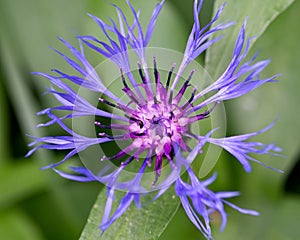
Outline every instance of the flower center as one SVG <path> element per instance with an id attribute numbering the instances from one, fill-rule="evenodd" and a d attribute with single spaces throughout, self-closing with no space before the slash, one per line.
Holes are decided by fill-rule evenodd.
<path id="1" fill-rule="evenodd" d="M 192 124 L 197 121 L 208 117 L 210 110 L 195 116 L 190 116 L 189 112 L 192 108 L 194 98 L 196 90 L 195 88 L 189 99 L 183 99 L 183 96 L 189 86 L 194 71 L 191 72 L 187 80 L 183 82 L 182 86 L 177 94 L 168 89 L 174 67 L 170 71 L 165 85 L 161 82 L 159 72 L 157 71 L 155 59 L 154 60 L 154 68 L 155 86 L 153 87 L 143 74 L 140 64 L 139 71 L 142 82 L 139 86 L 131 87 L 127 84 L 125 77 L 121 68 L 121 75 L 124 88 L 122 89 L 130 99 L 128 104 L 124 105 L 120 103 L 115 104 L 100 98 L 99 100 L 113 107 L 123 111 L 126 118 L 128 118 L 128 125 L 112 124 L 108 128 L 112 128 L 121 129 L 127 131 L 124 135 L 118 136 L 114 139 L 126 140 L 131 139 L 131 144 L 114 156 L 108 157 L 104 156 L 101 160 L 110 159 L 119 159 L 127 154 L 132 156 L 121 165 L 124 167 L 134 159 L 139 160 L 140 154 L 146 151 L 148 156 L 146 160 L 149 166 L 155 161 L 154 170 L 156 174 L 153 184 L 154 186 L 161 173 L 164 157 L 169 162 L 172 168 L 176 168 L 174 156 L 176 154 L 174 151 L 175 145 L 184 151 L 188 151 L 189 148 L 185 141 L 192 136 L 190 129 Z M 100 133 L 100 137 L 111 137 L 104 133 Z M 96 121 L 97 125 L 103 128 L 107 127 Z M 140 90 L 144 91 L 143 95 Z"/>
<path id="2" fill-rule="evenodd" d="M 188 121 L 185 121 L 186 118 L 182 118 L 182 110 L 175 105 L 164 102 L 150 101 L 142 106 L 138 106 L 134 114 L 135 118 L 132 118 L 129 128 L 131 132 L 131 137 L 137 140 L 136 143 L 142 148 L 150 148 L 155 150 L 155 154 L 161 157 L 164 155 L 169 158 L 172 148 L 172 143 L 174 142 L 178 143 L 183 142 L 182 135 L 188 130 L 189 126 Z"/>

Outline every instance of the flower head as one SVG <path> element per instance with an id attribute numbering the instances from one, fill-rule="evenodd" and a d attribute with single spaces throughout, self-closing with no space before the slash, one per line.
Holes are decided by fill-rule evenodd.
<path id="1" fill-rule="evenodd" d="M 209 24 L 200 28 L 199 16 L 203 1 L 194 0 L 194 23 L 180 64 L 177 70 L 175 63 L 171 65 L 168 74 L 163 78 L 158 66 L 159 59 L 153 56 L 153 66 L 149 68 L 146 56 L 146 49 L 153 33 L 157 19 L 165 1 L 156 5 L 146 31 L 144 31 L 139 19 L 139 14 L 128 0 L 126 0 L 134 19 L 133 23 L 129 23 L 122 9 L 115 5 L 119 20 L 118 24 L 112 20 L 110 25 L 95 16 L 90 15 L 105 35 L 106 42 L 93 36 L 79 36 L 80 51 L 63 39 L 59 38 L 72 54 L 73 59 L 55 49 L 78 74 L 73 75 L 54 69 L 54 75 L 39 72 L 35 73 L 48 79 L 52 85 L 48 90 L 58 101 L 61 105 L 40 110 L 39 115 L 46 114 L 50 119 L 47 123 L 39 124 L 38 127 L 58 124 L 67 134 L 62 136 L 31 137 L 35 140 L 30 145 L 34 148 L 28 152 L 27 157 L 40 148 L 69 151 L 62 161 L 43 167 L 51 168 L 63 177 L 72 180 L 85 182 L 92 181 L 99 181 L 108 185 L 107 200 L 104 214 L 100 228 L 103 232 L 126 211 L 133 201 L 139 208 L 142 195 L 148 191 L 142 183 L 146 168 L 153 168 L 154 175 L 150 184 L 150 189 L 157 192 L 156 199 L 174 184 L 176 192 L 189 218 L 207 239 L 212 239 L 209 215 L 214 211 L 219 212 L 222 218 L 222 229 L 226 226 L 227 215 L 224 209 L 224 203 L 245 214 L 258 215 L 255 211 L 243 210 L 224 199 L 237 196 L 238 192 L 223 192 L 215 193 L 208 189 L 209 184 L 215 180 L 215 176 L 201 182 L 192 171 L 191 164 L 206 143 L 218 145 L 233 155 L 243 166 L 246 171 L 251 171 L 250 161 L 260 162 L 248 154 L 276 154 L 281 150 L 273 144 L 265 145 L 259 142 L 247 142 L 247 140 L 269 129 L 272 125 L 258 132 L 233 137 L 215 138 L 211 136 L 216 129 L 212 129 L 203 135 L 194 133 L 191 126 L 196 123 L 201 124 L 202 120 L 208 118 L 220 102 L 239 97 L 268 82 L 273 82 L 276 76 L 265 79 L 260 79 L 259 74 L 268 64 L 268 60 L 255 62 L 256 55 L 249 61 L 242 63 L 248 52 L 250 40 L 246 40 L 245 32 L 246 20 L 239 32 L 231 61 L 222 75 L 210 85 L 200 91 L 195 87 L 192 92 L 187 91 L 191 86 L 191 82 L 196 70 L 191 71 L 187 79 L 182 76 L 188 65 L 209 47 L 222 38 L 213 38 L 213 33 L 229 28 L 233 23 L 220 24 L 212 26 L 218 19 L 225 5 L 222 5 Z M 95 172 L 85 167 L 71 167 L 72 174 L 56 169 L 61 164 L 92 146 L 113 142 L 130 142 L 115 154 L 97 156 L 101 162 L 111 162 L 122 161 L 113 169 L 108 165 Z M 96 70 L 85 56 L 83 44 L 88 48 L 93 50 L 107 58 L 119 68 L 120 74 L 119 80 L 123 91 L 127 98 L 125 102 L 106 87 Z M 84 117 L 91 116 L 105 121 L 94 120 L 95 127 L 100 131 L 97 137 L 86 136 L 67 126 L 64 120 Z M 69 86 L 70 82 L 92 92 L 99 93 L 99 100 L 103 107 L 98 108 Z M 126 192 L 114 213 L 111 213 L 115 192 L 118 188 Z M 122 173 L 131 165 L 139 166 L 132 177 L 125 180 L 119 180 Z M 128 52 L 132 48 L 139 60 L 136 66 L 138 75 L 134 73 Z M 163 181 L 159 181 L 166 165 L 170 169 Z M 188 179 L 184 180 L 181 176 L 182 171 L 186 171 Z M 190 145 L 193 140 L 194 146 Z"/>

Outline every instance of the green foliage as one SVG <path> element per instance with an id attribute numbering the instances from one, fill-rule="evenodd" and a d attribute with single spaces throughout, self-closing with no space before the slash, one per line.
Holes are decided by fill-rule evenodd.
<path id="1" fill-rule="evenodd" d="M 48 49 L 49 45 L 62 50 L 62 46 L 55 37 L 59 35 L 76 45 L 75 34 L 97 34 L 96 25 L 86 15 L 86 11 L 106 19 L 112 16 L 113 8 L 104 1 L 74 1 L 62 0 L 46 1 L 30 0 L 18 1 L 0 0 L 1 67 L 0 80 L 0 231 L 1 239 L 11 240 L 24 239 L 40 240 L 45 239 L 76 239 L 87 240 L 98 239 L 101 233 L 99 229 L 106 199 L 105 190 L 100 192 L 85 226 L 84 224 L 93 201 L 100 188 L 98 184 L 71 183 L 60 179 L 52 172 L 38 170 L 41 165 L 60 160 L 61 156 L 42 151 L 36 154 L 35 158 L 24 159 L 25 138 L 18 137 L 32 132 L 36 135 L 47 135 L 46 130 L 33 130 L 34 126 L 43 119 L 35 117 L 35 112 L 48 105 L 53 105 L 51 98 L 41 96 L 48 84 L 43 80 L 31 77 L 29 73 L 33 71 L 49 71 L 52 67 L 66 68 L 66 64 Z M 286 174 L 278 174 L 255 164 L 252 174 L 245 174 L 240 165 L 226 154 L 222 154 L 216 167 L 219 177 L 214 187 L 218 190 L 229 190 L 235 188 L 244 194 L 235 203 L 243 207 L 253 208 L 261 212 L 261 217 L 248 217 L 230 210 L 228 225 L 223 233 L 215 232 L 216 239 L 243 239 L 290 240 L 297 239 L 300 234 L 298 226 L 300 212 L 299 195 L 288 195 L 282 190 L 287 178 L 299 157 L 299 82 L 300 33 L 298 29 L 300 5 L 297 1 L 287 9 L 293 0 L 267 0 L 263 1 L 227 0 L 227 5 L 219 22 L 237 20 L 236 25 L 223 32 L 225 38 L 212 46 L 206 54 L 206 67 L 213 77 L 217 77 L 229 62 L 237 34 L 246 16 L 248 16 L 247 33 L 249 37 L 253 36 L 257 37 L 253 44 L 253 51 L 260 50 L 259 59 L 271 58 L 272 62 L 261 77 L 267 77 L 281 72 L 280 82 L 263 87 L 244 97 L 226 104 L 229 134 L 242 133 L 261 129 L 280 115 L 279 121 L 271 131 L 257 138 L 265 142 L 274 142 L 283 148 L 286 158 L 262 158 L 268 164 L 285 170 Z M 102 239 L 202 239 L 201 235 L 191 224 L 182 209 L 174 216 L 178 208 L 178 200 L 171 189 L 159 199 L 141 209 L 131 206 L 127 212 L 105 232 Z M 159 18 L 151 46 L 162 47 L 183 51 L 186 38 L 192 23 L 192 1 L 186 5 L 181 1 L 168 1 Z M 132 3 L 141 9 L 143 24 L 150 16 L 156 1 L 146 1 L 142 3 L 136 0 Z M 206 2 L 203 21 L 207 22 L 212 4 Z M 15 148 L 9 145 L 12 141 L 22 144 Z M 216 0 L 214 10 L 224 2 Z"/>
<path id="2" fill-rule="evenodd" d="M 123 215 L 123 216 L 118 219 L 108 230 L 106 230 L 101 239 L 108 240 L 124 240 L 128 239 L 137 240 L 141 239 L 146 240 L 151 240 L 158 239 L 167 226 L 168 224 L 175 214 L 179 205 L 179 201 L 175 194 L 173 189 L 170 189 L 162 195 L 158 200 L 151 202 L 151 198 L 148 198 L 149 203 L 141 209 L 137 208 L 133 203 Z M 101 232 L 99 229 L 99 224 L 104 212 L 104 207 L 107 199 L 106 192 L 102 191 L 99 195 L 93 207 L 86 226 L 82 233 L 80 240 L 98 239 Z M 121 201 L 121 197 L 117 195 L 114 203 L 117 204 Z"/>
<path id="3" fill-rule="evenodd" d="M 13 205 L 29 196 L 34 193 L 45 187 L 46 183 L 45 178 L 33 162 L 27 162 L 23 161 L 23 162 L 3 166 L 0 170 L 0 193 L 1 191 L 0 200 L 0 209 L 6 207 Z"/>
<path id="4" fill-rule="evenodd" d="M 11 240 L 21 239 L 24 240 L 40 240 L 44 239 L 40 231 L 36 227 L 30 218 L 23 213 L 20 209 L 10 209 L 9 211 L 3 212 L 0 213 L 0 234 L 2 239 Z"/>
<path id="5" fill-rule="evenodd" d="M 297 57 L 300 53 L 298 44 L 300 37 L 298 29 L 298 12 L 300 8 L 299 2 L 295 2 L 291 7 L 271 23 L 271 20 L 281 12 L 277 10 L 279 5 L 283 11 L 283 1 L 277 1 L 273 8 L 267 0 L 258 4 L 249 3 L 253 12 L 245 5 L 245 11 L 240 12 L 239 26 L 234 27 L 226 38 L 226 40 L 236 36 L 239 28 L 245 15 L 249 15 L 247 29 L 248 37 L 255 36 L 261 36 L 254 44 L 249 56 L 250 58 L 259 49 L 259 59 L 271 59 L 271 64 L 263 73 L 261 77 L 268 77 L 280 73 L 279 82 L 267 85 L 239 99 L 229 101 L 226 105 L 229 129 L 229 133 L 244 133 L 261 129 L 280 117 L 272 130 L 255 139 L 267 143 L 273 142 L 282 148 L 285 158 L 277 157 L 257 157 L 268 165 L 284 170 L 285 174 L 280 174 L 264 168 L 254 163 L 253 172 L 246 175 L 237 165 L 238 170 L 232 171 L 232 163 L 235 159 L 225 160 L 226 155 L 218 161 L 226 164 L 221 166 L 233 174 L 229 177 L 235 180 L 235 184 L 242 193 L 241 199 L 238 203 L 243 206 L 253 207 L 262 214 L 256 218 L 250 218 L 234 213 L 224 233 L 216 233 L 216 238 L 226 239 L 276 239 L 280 240 L 291 239 L 296 239 L 300 232 L 294 227 L 299 220 L 300 206 L 299 196 L 290 196 L 284 193 L 284 186 L 289 173 L 299 157 L 299 140 L 300 130 L 299 119 L 300 113 L 298 105 L 299 99 L 298 90 L 300 86 L 298 81 L 299 71 Z M 224 67 L 226 60 L 231 54 L 232 46 L 227 47 L 216 45 L 208 51 L 208 68 L 212 71 Z M 223 49 L 221 56 L 216 60 L 216 54 Z M 235 5 L 236 1 L 227 1 L 229 6 Z M 260 30 L 271 24 L 263 34 Z M 215 65 L 211 64 L 212 58 L 219 63 Z M 272 13 L 273 17 L 267 17 L 267 12 Z M 237 14 L 233 14 L 230 18 L 234 18 Z M 267 20 L 264 24 L 262 19 Z M 298 181 L 292 184 L 299 184 Z M 242 4 L 243 0 L 237 4 Z M 287 6 L 291 2 L 286 2 Z"/>
<path id="6" fill-rule="evenodd" d="M 214 35 L 225 35 L 225 38 L 218 43 L 213 45 L 212 47 L 208 49 L 206 57 L 206 69 L 215 77 L 219 75 L 225 69 L 226 65 L 230 60 L 237 35 L 246 17 L 248 20 L 246 31 L 249 37 L 256 37 L 257 40 L 263 33 L 271 22 L 294 1 L 292 0 L 277 0 L 279 1 L 267 0 L 261 1 L 257 0 L 253 1 L 241 0 L 226 0 L 226 6 L 218 21 L 219 22 L 228 22 L 235 21 L 236 24 L 224 33 L 217 33 Z M 216 12 L 220 6 L 225 2 L 221 0 L 216 0 L 215 5 L 214 12 Z M 252 44 L 256 41 L 253 39 Z"/>

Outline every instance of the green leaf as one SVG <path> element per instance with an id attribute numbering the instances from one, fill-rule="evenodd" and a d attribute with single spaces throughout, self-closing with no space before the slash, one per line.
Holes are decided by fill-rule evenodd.
<path id="1" fill-rule="evenodd" d="M 2 57 L 5 64 L 4 72 L 6 76 L 5 83 L 6 88 L 14 108 L 24 135 L 30 132 L 38 122 L 35 115 L 39 108 L 36 106 L 36 102 L 31 94 L 29 87 L 26 83 L 25 77 L 20 70 L 21 69 L 19 60 L 14 53 L 15 48 L 12 46 L 10 41 L 5 36 L 1 38 Z M 53 176 L 53 172 L 47 171 L 45 174 L 47 182 L 47 186 L 51 191 L 55 200 L 59 203 L 59 207 L 64 211 L 63 217 L 68 218 L 67 224 L 69 224 L 74 230 L 80 225 L 80 221 L 77 219 L 78 215 L 74 206 L 71 200 L 57 180 Z M 39 151 L 35 154 L 39 157 L 41 166 L 43 160 L 49 163 L 51 161 L 55 161 L 48 152 Z M 44 130 L 39 129 L 40 134 Z M 40 136 L 37 132 L 35 136 Z M 46 135 L 45 131 L 42 135 Z"/>
<path id="2" fill-rule="evenodd" d="M 1 191 L 0 200 L 0 208 L 6 207 L 14 204 L 19 201 L 20 201 L 34 193 L 44 188 L 46 184 L 45 179 L 42 175 L 41 171 L 37 167 L 33 162 L 23 162 L 16 164 L 8 164 L 0 169 L 0 193 Z"/>
<path id="3" fill-rule="evenodd" d="M 271 58 L 271 65 L 262 73 L 261 77 L 268 77 L 280 72 L 279 83 L 273 83 L 265 86 L 241 98 L 231 102 L 228 106 L 230 115 L 234 120 L 232 124 L 235 126 L 235 131 L 243 132 L 256 131 L 266 126 L 273 121 L 279 116 L 279 120 L 272 129 L 257 138 L 259 140 L 265 143 L 274 142 L 283 149 L 283 153 L 287 158 L 269 157 L 263 157 L 262 160 L 269 165 L 286 171 L 286 174 L 275 174 L 271 171 L 266 170 L 260 167 L 257 171 L 260 177 L 255 176 L 248 178 L 245 184 L 252 189 L 253 193 L 259 190 L 258 186 L 261 186 L 261 193 L 265 193 L 266 189 L 274 194 L 278 193 L 278 188 L 282 186 L 290 169 L 299 157 L 299 146 L 300 124 L 299 120 L 300 110 L 298 105 L 300 84 L 299 79 L 300 71 L 297 66 L 300 49 L 298 46 L 300 39 L 297 23 L 299 19 L 300 2 L 297 2 L 276 20 L 265 33 L 256 43 L 255 49 L 261 49 L 260 58 Z M 254 117 L 256 121 L 248 121 Z M 255 185 L 252 181 L 256 182 L 261 184 Z M 280 38 L 280 42 L 273 41 Z M 285 26 L 289 26 L 288 30 Z"/>
<path id="4" fill-rule="evenodd" d="M 250 240 L 254 239 L 279 240 L 290 240 L 297 239 L 300 234 L 297 224 L 299 220 L 299 195 L 289 196 L 283 190 L 288 175 L 295 162 L 299 159 L 300 113 L 299 104 L 300 100 L 299 95 L 300 84 L 299 79 L 300 72 L 299 63 L 300 47 L 299 49 L 300 34 L 298 30 L 300 2 L 296 2 L 277 18 L 257 41 L 249 55 L 253 55 L 256 50 L 260 50 L 258 59 L 271 59 L 271 64 L 261 73 L 261 78 L 266 78 L 280 72 L 279 82 L 266 85 L 243 97 L 235 100 L 229 101 L 226 106 L 230 133 L 245 133 L 261 129 L 269 124 L 279 116 L 279 120 L 272 129 L 255 139 L 264 143 L 274 143 L 282 148 L 286 158 L 255 155 L 257 159 L 271 166 L 284 170 L 285 174 L 280 174 L 253 163 L 253 172 L 246 175 L 239 165 L 237 171 L 231 176 L 238 185 L 238 190 L 243 193 L 236 204 L 242 207 L 252 208 L 260 212 L 261 216 L 254 218 L 231 212 L 228 221 L 228 225 L 223 233 L 215 233 L 215 238 L 224 240 L 237 239 Z M 237 169 L 232 158 L 228 169 Z M 224 170 L 220 169 L 219 177 L 223 175 Z M 222 158 L 219 163 L 226 160 Z"/>
<path id="5" fill-rule="evenodd" d="M 229 63 L 239 31 L 246 17 L 248 20 L 246 31 L 248 37 L 256 36 L 256 39 L 251 41 L 252 45 L 262 34 L 270 23 L 274 20 L 276 16 L 287 8 L 294 0 L 283 0 L 275 1 L 271 0 L 263 1 L 255 0 L 257 1 L 249 1 L 241 0 L 243 1 L 230 0 L 226 2 L 226 6 L 216 24 L 235 21 L 235 25 L 223 31 L 215 33 L 213 37 L 224 35 L 224 38 L 214 44 L 207 50 L 205 64 L 206 69 L 209 73 L 215 79 L 225 70 Z M 199 176 L 202 177 L 206 176 L 212 169 L 214 165 L 212 160 L 204 162 L 204 167 L 200 167 Z M 215 0 L 213 17 L 224 1 L 222 0 Z M 218 158 L 219 154 L 216 154 L 212 159 Z"/>
<path id="6" fill-rule="evenodd" d="M 168 226 L 168 227 L 163 233 L 159 239 L 160 240 L 171 240 L 169 239 L 175 240 L 190 239 L 203 240 L 207 240 L 203 235 L 193 224 L 190 220 L 182 206 L 180 206 L 174 217 Z"/>
<path id="7" fill-rule="evenodd" d="M 46 129 L 34 129 L 35 124 L 45 120 L 36 116 L 36 112 L 42 109 L 42 105 L 48 107 L 47 97 L 42 96 L 49 83 L 42 79 L 33 78 L 30 72 L 35 71 L 42 71 L 49 72 L 51 68 L 61 66 L 65 67 L 66 63 L 50 50 L 49 45 L 58 48 L 63 45 L 56 39 L 57 35 L 67 38 L 66 35 L 72 36 L 73 42 L 77 42 L 74 31 L 79 31 L 83 18 L 87 19 L 85 7 L 87 1 L 75 0 L 71 3 L 67 0 L 55 0 L 42 2 L 38 0 L 25 0 L 16 4 L 8 0 L 2 0 L 0 4 L 0 18 L 1 52 L 1 76 L 1 84 L 5 89 L 16 116 L 25 140 L 30 141 L 24 134 L 31 134 L 37 136 L 47 136 Z M 15 204 L 33 201 L 39 197 L 35 193 L 43 188 L 45 192 L 49 193 L 48 197 L 49 205 L 45 200 L 45 218 L 49 217 L 48 211 L 57 212 L 55 217 L 59 216 L 59 220 L 50 225 L 54 236 L 60 232 L 56 230 L 56 224 L 60 225 L 66 236 L 74 236 L 74 233 L 78 235 L 83 225 L 82 209 L 86 202 L 81 203 L 80 211 L 77 211 L 78 207 L 73 198 L 63 185 L 63 180 L 59 179 L 53 171 L 49 170 L 41 172 L 39 166 L 60 160 L 48 151 L 42 150 L 35 153 L 35 165 L 34 158 L 20 159 L 27 167 L 21 168 L 19 164 L 4 166 L 0 176 L 0 202 L 1 208 Z M 7 140 L 5 130 L 9 129 L 6 123 L 1 124 L 4 131 L 0 130 L 1 136 L 0 149 L 1 161 L 7 146 Z M 1 104 L 1 121 L 7 116 L 5 109 Z M 38 101 L 32 90 L 36 90 L 37 95 L 41 97 L 43 104 Z M 14 239 L 25 239 L 20 231 L 20 236 Z M 6 100 L 1 90 L 0 98 Z M 16 136 L 11 136 L 11 140 L 15 141 Z M 49 101 L 53 107 L 53 98 Z M 33 206 L 41 210 L 42 206 Z M 55 206 L 55 211 L 48 206 Z M 8 239 L 1 234 L 1 239 Z M 4 100 L 3 105 L 8 103 Z M 41 215 L 42 210 L 37 214 Z"/>
<path id="8" fill-rule="evenodd" d="M 177 211 L 179 204 L 179 200 L 175 195 L 173 188 L 172 188 L 167 191 L 158 199 L 141 208 L 136 208 L 134 202 L 121 217 L 106 230 L 101 239 L 106 240 L 125 240 L 129 239 L 136 240 L 144 239 L 142 240 L 158 239 Z M 99 239 L 101 232 L 99 228 L 104 211 L 107 197 L 106 194 L 106 190 L 100 192 L 89 217 L 86 225 L 79 240 Z M 119 205 L 121 198 L 117 195 L 114 202 Z"/>
<path id="9" fill-rule="evenodd" d="M 192 27 L 194 22 L 193 9 L 193 1 L 185 1 L 173 0 L 169 0 L 170 3 L 174 5 L 174 6 L 180 14 L 180 16 L 185 23 L 185 24 L 189 24 L 190 28 Z M 202 11 L 199 17 L 200 21 L 203 26 L 209 22 L 210 22 L 214 3 L 214 1 L 206 1 L 208 0 L 204 1 L 202 7 Z"/>
<path id="10" fill-rule="evenodd" d="M 3 85 L 0 81 L 0 106 L 1 111 L 0 120 L 0 167 L 5 161 L 9 157 L 9 153 L 8 148 L 9 150 L 8 143 L 8 120 L 7 101 L 6 96 Z M 2 79 L 0 79 L 1 82 Z"/>
<path id="11" fill-rule="evenodd" d="M 256 217 L 246 216 L 236 212 L 231 212 L 228 223 L 224 232 L 215 231 L 214 235 L 215 239 L 229 240 L 236 239 L 251 240 L 255 239 L 274 240 L 293 240 L 298 239 L 300 233 L 299 224 L 300 219 L 299 215 L 300 209 L 300 200 L 299 196 L 289 196 L 276 202 L 270 202 L 257 200 L 257 202 L 261 207 L 260 216 Z"/>
<path id="12" fill-rule="evenodd" d="M 300 222 L 300 197 L 291 195 L 292 196 L 288 196 L 278 203 L 279 208 L 275 213 L 275 215 L 270 226 L 270 231 L 266 239 L 271 240 L 291 240 L 299 238 L 300 234 L 300 231 L 298 223 Z"/>
<path id="13" fill-rule="evenodd" d="M 11 44 L 15 46 L 20 46 L 17 51 L 12 53 L 13 55 L 18 57 L 25 61 L 23 66 L 29 67 L 29 71 L 48 71 L 57 64 L 61 64 L 66 65 L 63 60 L 60 61 L 59 57 L 50 50 L 48 46 L 57 47 L 65 46 L 55 37 L 59 36 L 63 37 L 72 42 L 77 42 L 75 37 L 77 32 L 78 32 L 82 29 L 85 22 L 88 18 L 86 15 L 87 11 L 86 12 L 87 1 L 73 0 L 71 4 L 68 0 L 60 0 L 46 1 L 42 2 L 38 0 L 25 0 L 16 5 L 11 1 L 5 0 L 0 2 L 1 35 L 5 35 L 6 38 L 9 38 Z M 66 8 L 66 12 L 61 10 Z M 44 83 L 40 81 L 39 83 L 44 85 Z M 67 10 L 71 7 L 73 10 Z"/>
<path id="14" fill-rule="evenodd" d="M 35 224 L 21 211 L 18 209 L 10 209 L 9 211 L 1 212 L 0 215 L 0 233 L 1 239 L 10 240 L 16 240 L 20 239 L 25 240 L 40 240 L 44 239 L 41 233 L 37 228 Z"/>
<path id="15" fill-rule="evenodd" d="M 224 39 L 221 40 L 209 48 L 206 55 L 206 68 L 214 78 L 220 75 L 221 72 L 225 69 L 229 62 L 232 55 L 233 48 L 239 31 L 246 17 L 248 18 L 248 21 L 246 30 L 248 37 L 255 36 L 257 40 L 266 29 L 271 22 L 293 2 L 293 0 L 263 0 L 265 1 L 255 0 L 251 1 L 245 0 L 226 0 L 226 6 L 217 23 L 236 21 L 235 25 L 224 31 L 215 34 L 214 37 L 218 35 L 225 35 Z M 224 0 L 216 0 L 214 11 L 215 13 L 224 2 Z M 253 44 L 255 40 L 251 42 Z"/>

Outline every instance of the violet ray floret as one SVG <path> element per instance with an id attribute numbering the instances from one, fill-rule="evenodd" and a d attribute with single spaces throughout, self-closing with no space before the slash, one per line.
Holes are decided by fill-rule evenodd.
<path id="1" fill-rule="evenodd" d="M 46 93 L 53 95 L 58 102 L 58 106 L 50 107 L 40 111 L 37 115 L 47 115 L 50 121 L 36 125 L 39 127 L 47 127 L 57 123 L 66 135 L 40 137 L 28 136 L 34 140 L 29 145 L 32 149 L 27 153 L 26 158 L 39 149 L 68 151 L 62 160 L 43 167 L 42 169 L 52 168 L 57 174 L 66 179 L 83 182 L 97 181 L 107 185 L 107 199 L 100 228 L 103 234 L 128 208 L 134 201 L 137 208 L 144 206 L 140 200 L 150 191 L 155 191 L 154 202 L 170 188 L 174 186 L 174 190 L 190 220 L 207 239 L 213 239 L 210 216 L 215 212 L 219 213 L 222 221 L 221 230 L 225 228 L 227 220 L 226 205 L 244 214 L 259 215 L 256 211 L 239 208 L 225 199 L 238 196 L 237 191 L 214 192 L 209 189 L 209 185 L 215 180 L 216 174 L 205 180 L 199 180 L 193 171 L 191 165 L 199 154 L 203 153 L 203 145 L 214 144 L 224 149 L 236 158 L 248 173 L 252 170 L 250 162 L 256 162 L 271 169 L 279 171 L 254 158 L 251 154 L 280 156 L 281 149 L 273 143 L 267 144 L 249 140 L 273 127 L 274 123 L 259 131 L 236 136 L 215 138 L 213 135 L 217 128 L 208 130 L 206 134 L 195 133 L 191 126 L 196 123 L 201 127 L 202 120 L 209 118 L 219 104 L 223 101 L 240 97 L 267 83 L 275 82 L 278 75 L 263 79 L 260 78 L 260 74 L 270 62 L 269 60 L 256 61 L 257 53 L 249 61 L 245 61 L 250 45 L 251 38 L 246 38 L 246 19 L 237 37 L 231 60 L 223 73 L 210 85 L 198 91 L 199 86 L 193 86 L 193 93 L 188 93 L 192 78 L 196 78 L 195 70 L 190 71 L 187 79 L 182 78 L 189 64 L 223 36 L 215 37 L 214 33 L 222 31 L 232 26 L 233 22 L 216 24 L 225 6 L 221 6 L 208 24 L 201 28 L 199 16 L 204 0 L 195 0 L 193 8 L 194 23 L 186 44 L 181 62 L 170 66 L 166 76 L 160 70 L 159 58 L 153 56 L 152 68 L 148 67 L 146 51 L 165 0 L 157 4 L 145 31 L 140 20 L 140 11 L 136 11 L 130 1 L 126 0 L 133 19 L 132 23 L 121 8 L 114 4 L 118 17 L 118 23 L 110 18 L 110 25 L 94 15 L 89 15 L 104 34 L 104 41 L 90 35 L 78 36 L 79 50 L 60 37 L 59 39 L 70 52 L 72 56 L 68 56 L 53 48 L 73 70 L 72 74 L 53 69 L 51 74 L 38 72 L 33 73 L 48 79 L 51 84 Z M 120 72 L 119 83 L 128 100 L 123 100 L 107 88 L 94 67 L 88 60 L 84 52 L 84 47 L 100 54 L 116 65 Z M 83 166 L 70 167 L 69 171 L 59 170 L 59 166 L 92 146 L 102 146 L 110 142 L 124 144 L 115 152 L 108 152 L 98 157 L 100 163 L 109 163 L 96 172 Z M 81 134 L 67 126 L 66 120 L 85 117 L 92 116 L 97 136 L 91 137 Z M 69 83 L 98 94 L 100 104 L 96 107 L 73 89 Z M 122 180 L 122 175 L 130 166 L 138 166 L 131 179 Z M 154 170 L 148 187 L 142 182 L 147 168 Z M 125 194 L 115 208 L 115 195 L 117 190 L 122 190 Z M 130 62 L 128 50 L 133 50 L 139 60 L 134 63 Z M 137 68 L 138 78 L 132 68 Z"/>

